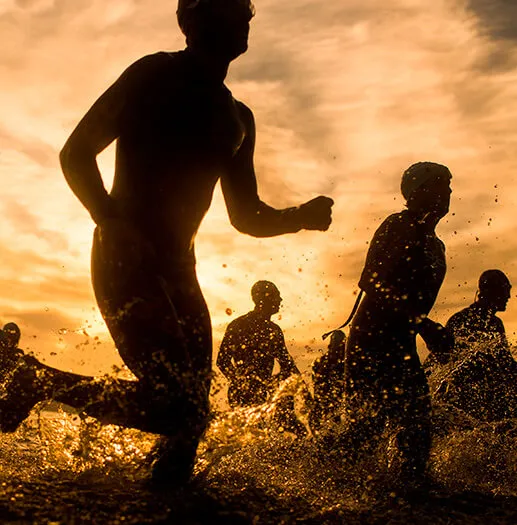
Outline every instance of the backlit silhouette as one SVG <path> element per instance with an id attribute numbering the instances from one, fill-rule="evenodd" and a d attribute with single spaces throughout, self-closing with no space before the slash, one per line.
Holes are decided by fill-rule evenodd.
<path id="1" fill-rule="evenodd" d="M 407 210 L 389 216 L 377 230 L 371 242 L 359 284 L 365 295 L 352 322 L 346 348 L 345 382 L 347 417 L 351 428 L 344 441 L 350 446 L 349 453 L 375 449 L 386 424 L 394 431 L 400 475 L 405 481 L 416 481 L 424 474 L 430 446 L 430 404 L 428 386 L 416 349 L 416 335 L 423 326 L 433 322 L 426 318 L 434 303 L 444 278 L 446 269 L 444 244 L 436 237 L 435 226 L 449 211 L 451 174 L 445 166 L 428 162 L 413 164 L 403 173 L 401 189 L 407 203 Z"/>
<path id="2" fill-rule="evenodd" d="M 299 374 L 299 370 L 287 349 L 282 329 L 271 320 L 272 315 L 278 313 L 282 299 L 279 291 L 275 284 L 269 281 L 257 281 L 250 290 L 255 307 L 253 310 L 231 322 L 228 326 L 221 344 L 217 359 L 217 365 L 229 382 L 228 400 L 231 407 L 257 405 L 266 402 L 277 383 L 274 379 L 284 380 L 293 374 Z M 275 419 L 284 429 L 304 434 L 305 429 L 294 416 L 294 407 L 292 395 L 280 401 Z M 275 362 L 281 367 L 277 378 L 273 376 Z"/>
<path id="3" fill-rule="evenodd" d="M 212 346 L 210 317 L 196 277 L 194 242 L 200 223 L 208 209 L 216 183 L 220 180 L 230 220 L 237 230 L 256 237 L 268 237 L 307 229 L 325 231 L 330 226 L 332 199 L 320 196 L 298 207 L 276 210 L 259 200 L 253 162 L 255 127 L 252 111 L 233 97 L 224 82 L 230 62 L 246 51 L 253 7 L 249 0 L 179 0 L 178 22 L 186 37 L 187 49 L 177 52 L 160 52 L 143 57 L 128 67 L 111 87 L 97 100 L 76 127 L 60 153 L 61 164 L 68 184 L 96 223 L 92 254 L 92 281 L 98 305 L 122 359 L 136 377 L 136 382 L 117 383 L 123 388 L 110 388 L 86 378 L 40 366 L 30 359 L 14 377 L 0 406 L 0 425 L 3 430 L 14 430 L 36 401 L 49 396 L 80 409 L 104 422 L 134 427 L 168 437 L 153 471 L 155 478 L 183 483 L 191 476 L 198 441 L 207 425 Z M 113 141 L 117 141 L 115 175 L 112 191 L 106 191 L 95 158 Z"/>

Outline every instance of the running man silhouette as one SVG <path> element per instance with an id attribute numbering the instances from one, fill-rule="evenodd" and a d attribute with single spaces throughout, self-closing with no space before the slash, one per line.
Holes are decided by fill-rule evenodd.
<path id="1" fill-rule="evenodd" d="M 220 346 L 216 364 L 229 382 L 228 401 L 231 407 L 259 405 L 267 401 L 275 385 L 274 379 L 283 380 L 294 374 L 300 373 L 293 359 L 287 349 L 282 329 L 275 323 L 271 321 L 271 317 L 278 312 L 282 301 L 281 295 L 275 284 L 269 281 L 260 280 L 251 287 L 251 295 L 255 306 L 253 310 L 231 322 L 228 326 Z M 285 429 L 300 434 L 306 434 L 305 427 L 295 418 L 294 401 L 290 395 L 280 401 L 275 416 L 275 421 Z M 275 360 L 281 368 L 277 378 L 273 376 Z"/>
<path id="2" fill-rule="evenodd" d="M 344 377 L 346 337 L 344 331 L 336 330 L 332 332 L 327 352 L 315 361 L 312 368 L 313 369 L 312 378 L 314 395 L 313 404 L 310 414 L 309 420 L 312 431 L 317 431 L 325 421 L 327 421 L 335 415 L 341 407 L 343 401 L 344 389 Z"/>
<path id="3" fill-rule="evenodd" d="M 352 321 L 346 348 L 345 367 L 346 410 L 350 427 L 344 442 L 351 447 L 351 453 L 375 449 L 386 425 L 395 430 L 396 456 L 401 478 L 409 482 L 418 482 L 425 470 L 430 444 L 430 409 L 429 390 L 417 351 L 416 334 L 435 324 L 427 317 L 435 301 L 446 272 L 445 250 L 444 245 L 434 232 L 438 222 L 448 213 L 451 190 L 450 186 L 451 174 L 446 166 L 430 162 L 419 162 L 409 167 L 403 174 L 401 188 L 408 209 L 389 216 L 377 230 L 371 242 L 359 285 L 365 295 Z"/>
<path id="4" fill-rule="evenodd" d="M 296 208 L 274 209 L 259 199 L 253 164 L 256 128 L 251 110 L 233 97 L 224 82 L 230 62 L 247 50 L 250 21 L 254 13 L 250 0 L 180 0 L 177 13 L 179 25 L 186 37 L 187 49 L 177 52 L 157 52 L 134 62 L 92 106 L 68 139 L 60 154 L 62 168 L 68 184 L 96 223 L 92 254 L 92 280 L 97 303 L 122 359 L 138 381 L 118 382 L 114 390 L 87 378 L 42 367 L 37 379 L 34 371 L 39 365 L 30 358 L 13 380 L 0 405 L 0 429 L 14 430 L 37 400 L 49 396 L 80 409 L 104 423 L 118 424 L 168 436 L 153 470 L 155 479 L 165 478 L 183 484 L 191 475 L 197 444 L 206 427 L 209 404 L 212 342 L 210 317 L 196 277 L 194 241 L 201 222 L 210 205 L 216 183 L 220 180 L 231 223 L 239 231 L 259 238 L 307 230 L 327 230 L 331 222 L 331 198 L 319 196 Z M 105 189 L 95 157 L 115 140 L 117 144 L 114 184 L 110 192 Z"/>
<path id="5" fill-rule="evenodd" d="M 480 277 L 474 303 L 453 315 L 446 324 L 446 329 L 454 336 L 455 344 L 453 351 L 449 353 L 449 361 L 444 363 L 431 355 L 426 362 L 431 384 L 438 383 L 435 394 L 435 400 L 450 404 L 476 418 L 485 421 L 492 421 L 517 417 L 517 363 L 512 356 L 507 339 L 503 322 L 496 314 L 505 310 L 510 296 L 511 284 L 507 276 L 501 270 L 491 269 L 483 272 Z M 442 370 L 443 363 L 451 365 Z"/>

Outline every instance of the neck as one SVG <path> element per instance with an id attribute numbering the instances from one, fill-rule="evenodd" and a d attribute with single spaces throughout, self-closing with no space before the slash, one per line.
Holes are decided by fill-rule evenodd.
<path id="1" fill-rule="evenodd" d="M 477 307 L 487 312 L 488 313 L 493 314 L 497 311 L 495 307 L 489 302 L 484 299 L 484 298 L 481 297 L 476 300 L 475 305 L 476 303 Z"/>
<path id="2" fill-rule="evenodd" d="M 260 318 L 270 320 L 272 315 L 272 313 L 266 312 L 262 309 L 261 308 L 256 306 L 254 310 L 255 314 Z"/>
<path id="3" fill-rule="evenodd" d="M 192 45 L 188 45 L 185 51 L 198 64 L 205 75 L 210 79 L 218 83 L 223 83 L 226 77 L 231 60 L 228 59 L 200 47 Z"/>
<path id="4" fill-rule="evenodd" d="M 430 212 L 421 210 L 416 210 L 409 208 L 408 209 L 415 217 L 418 223 L 426 226 L 430 231 L 434 231 L 437 225 L 441 219 L 441 217 L 437 216 L 434 212 Z"/>

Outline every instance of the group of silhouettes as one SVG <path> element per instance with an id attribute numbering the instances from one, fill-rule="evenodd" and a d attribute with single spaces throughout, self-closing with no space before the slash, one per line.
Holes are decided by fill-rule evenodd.
<path id="1" fill-rule="evenodd" d="M 67 183 L 95 222 L 91 263 L 92 283 L 97 303 L 119 353 L 134 379 L 113 381 L 80 375 L 52 368 L 19 350 L 8 328 L 3 331 L 2 344 L 4 386 L 0 398 L 0 431 L 14 431 L 38 402 L 53 398 L 105 423 L 135 428 L 161 435 L 152 454 L 152 480 L 184 486 L 192 476 L 198 444 L 210 420 L 209 396 L 212 376 L 212 329 L 209 313 L 196 276 L 194 242 L 198 228 L 209 207 L 216 183 L 220 181 L 231 224 L 240 232 L 256 237 L 268 237 L 308 230 L 326 231 L 331 223 L 332 198 L 320 195 L 301 205 L 277 210 L 259 199 L 254 168 L 255 124 L 252 111 L 233 96 L 224 83 L 230 63 L 247 50 L 249 29 L 254 10 L 251 0 L 179 0 L 177 18 L 187 44 L 185 50 L 150 54 L 132 63 L 83 116 L 60 152 L 60 162 Z M 403 172 L 401 187 L 407 209 L 386 218 L 373 237 L 359 283 L 361 297 L 354 312 L 343 358 L 344 333 L 334 332 L 328 353 L 315 366 L 314 395 L 322 402 L 311 411 L 311 425 L 318 433 L 327 417 L 337 417 L 332 407 L 344 400 L 341 418 L 349 427 L 336 442 L 348 460 L 375 447 L 386 427 L 394 428 L 402 479 L 415 480 L 423 475 L 429 453 L 431 404 L 427 377 L 417 354 L 416 335 L 421 334 L 438 363 L 457 359 L 451 335 L 498 332 L 498 357 L 486 353 L 485 361 L 506 359 L 508 370 L 513 366 L 488 288 L 483 283 L 477 302 L 445 329 L 428 318 L 446 273 L 444 244 L 436 236 L 435 227 L 449 210 L 451 174 L 445 165 L 430 162 L 418 162 Z M 232 405 L 264 402 L 269 396 L 268 383 L 275 358 L 280 363 L 280 378 L 298 372 L 286 349 L 281 330 L 270 319 L 281 298 L 275 287 L 258 283 L 252 292 L 257 308 L 229 325 L 217 362 L 230 381 L 229 400 Z M 114 182 L 110 192 L 105 187 L 95 158 L 113 142 L 117 142 Z M 459 406 L 470 396 L 462 381 L 463 366 L 453 381 L 440 384 L 436 391 Z M 6 365 L 11 354 L 5 348 L 16 348 L 15 365 Z M 477 360 L 472 368 L 482 370 Z"/>

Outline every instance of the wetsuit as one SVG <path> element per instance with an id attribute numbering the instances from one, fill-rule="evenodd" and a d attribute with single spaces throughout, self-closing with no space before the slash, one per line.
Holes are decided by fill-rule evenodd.
<path id="1" fill-rule="evenodd" d="M 348 419 L 351 423 L 353 442 L 356 449 L 375 446 L 387 423 L 397 431 L 396 440 L 402 459 L 403 468 L 408 475 L 420 475 L 425 468 L 430 448 L 430 406 L 429 391 L 417 352 L 416 341 L 419 319 L 429 314 L 444 278 L 446 269 L 444 244 L 437 238 L 433 228 L 419 222 L 419 218 L 409 210 L 389 216 L 376 231 L 371 243 L 359 284 L 365 296 L 352 322 L 346 349 L 345 380 Z"/>

